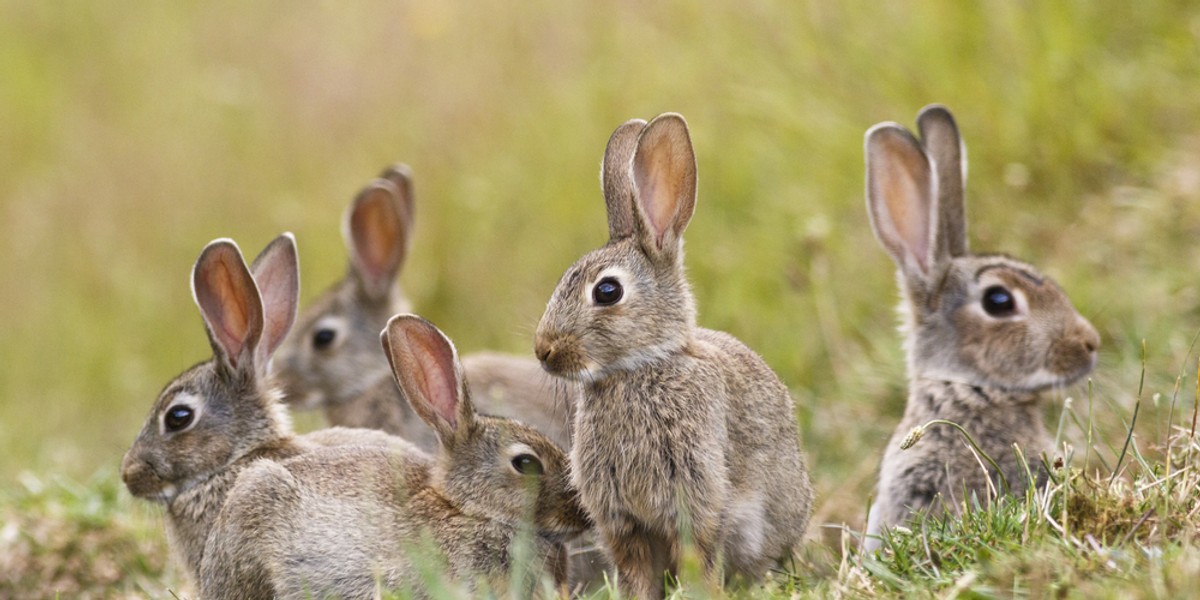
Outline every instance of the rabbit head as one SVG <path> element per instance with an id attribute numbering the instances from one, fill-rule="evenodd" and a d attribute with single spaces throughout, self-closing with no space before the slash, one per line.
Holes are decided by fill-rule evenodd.
<path id="1" fill-rule="evenodd" d="M 413 315 L 397 315 L 390 320 L 380 337 L 397 382 L 415 411 L 436 433 L 440 446 L 432 477 L 433 485 L 464 512 L 511 524 L 532 520 L 534 526 L 542 536 L 565 539 L 581 533 L 590 523 L 578 502 L 577 493 L 570 484 L 568 461 L 561 449 L 542 434 L 516 421 L 477 414 L 473 407 L 456 349 L 450 340 L 430 322 Z"/>
<path id="2" fill-rule="evenodd" d="M 696 163 L 686 122 L 680 115 L 667 113 L 648 123 L 634 119 L 618 127 L 608 142 L 602 163 L 601 178 L 609 226 L 609 243 L 581 257 L 561 278 L 536 331 L 535 352 L 546 370 L 564 378 L 592 381 L 666 357 L 685 345 L 695 328 L 696 308 L 684 271 L 682 235 L 695 210 L 697 184 Z"/>
<path id="3" fill-rule="evenodd" d="M 193 486 L 206 481 L 239 458 L 290 435 L 290 420 L 268 375 L 270 358 L 294 322 L 299 289 L 298 262 L 294 238 L 286 232 L 268 245 L 248 269 L 236 244 L 228 239 L 216 239 L 204 248 L 191 273 L 193 296 L 203 318 L 213 351 L 212 359 L 192 367 L 166 385 L 158 397 L 142 429 L 123 459 L 122 478 L 132 495 L 167 503 Z"/>
<path id="4" fill-rule="evenodd" d="M 946 107 L 935 105 L 924 108 L 918 116 L 919 139 L 897 123 L 881 123 L 868 130 L 865 141 L 867 207 L 874 234 L 898 266 L 910 377 L 966 382 L 972 385 L 1029 392 L 1072 383 L 1093 370 L 1100 338 L 1093 326 L 1078 313 L 1060 286 L 1031 265 L 1000 254 L 973 254 L 968 250 L 964 204 L 966 154 L 954 119 Z"/>
<path id="5" fill-rule="evenodd" d="M 350 257 L 347 275 L 320 295 L 302 314 L 294 332 L 280 349 L 277 359 L 278 375 L 289 402 L 298 408 L 314 409 L 361 395 L 376 380 L 387 373 L 387 365 L 380 353 L 376 339 L 381 328 L 391 315 L 408 310 L 408 303 L 395 281 L 406 257 L 413 219 L 413 194 L 411 172 L 406 165 L 394 165 L 361 190 L 347 209 L 343 223 L 343 235 Z"/>

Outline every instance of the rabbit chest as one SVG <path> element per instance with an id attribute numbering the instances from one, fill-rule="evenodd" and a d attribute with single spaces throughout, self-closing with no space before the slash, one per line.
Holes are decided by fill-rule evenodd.
<path id="1" fill-rule="evenodd" d="M 614 375 L 589 385 L 576 414 L 576 438 L 572 453 L 572 467 L 583 505 L 597 519 L 631 517 L 650 526 L 666 530 L 675 527 L 677 511 L 682 502 L 692 512 L 718 511 L 725 502 L 728 486 L 726 460 L 727 434 L 725 402 L 718 400 L 726 394 L 723 379 L 703 362 L 686 357 L 663 364 L 656 364 Z"/>
<path id="2" fill-rule="evenodd" d="M 903 505 L 920 507 L 932 505 L 938 493 L 947 499 L 961 499 L 964 490 L 985 497 L 990 487 L 1001 489 L 1001 479 L 990 467 L 985 471 L 981 464 L 987 460 L 975 457 L 962 433 L 949 425 L 933 425 L 926 428 L 920 441 L 909 450 L 900 450 L 899 445 L 912 429 L 934 419 L 945 419 L 963 427 L 984 453 L 997 463 L 1012 493 L 1021 493 L 1027 486 L 1026 464 L 1022 464 L 1013 450 L 1014 444 L 1020 447 L 1028 463 L 1029 473 L 1040 480 L 1040 454 L 1052 451 L 1053 442 L 1045 429 L 1041 405 L 1036 394 L 1014 395 L 1008 392 L 940 381 L 920 381 L 913 385 L 905 415 L 888 448 L 881 474 L 881 491 L 890 491 Z"/>

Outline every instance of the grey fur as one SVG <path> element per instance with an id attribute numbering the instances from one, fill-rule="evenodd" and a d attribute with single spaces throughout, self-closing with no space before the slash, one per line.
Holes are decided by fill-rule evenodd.
<path id="1" fill-rule="evenodd" d="M 963 426 L 1000 468 L 1013 493 L 1022 494 L 1027 485 L 1026 466 L 1018 462 L 1011 445 L 1020 446 L 1034 475 L 1039 476 L 1039 454 L 1055 450 L 1043 424 L 1041 391 L 1068 385 L 1092 372 L 1101 338 L 1090 323 L 1078 313 L 1060 287 L 1032 266 L 1003 255 L 975 255 L 967 251 L 963 183 L 966 171 L 965 150 L 948 109 L 934 105 L 923 110 L 919 119 L 923 140 L 918 140 L 897 124 L 881 123 L 866 134 L 867 206 L 873 232 L 897 264 L 910 384 L 905 415 L 888 444 L 881 466 L 878 493 L 868 524 L 866 548 L 877 549 L 882 531 L 907 519 L 912 510 L 955 511 L 971 494 L 985 501 L 991 488 L 1003 493 L 999 475 L 974 455 L 958 431 L 945 426 L 931 426 L 914 447 L 902 451 L 899 446 L 913 428 L 935 419 L 945 419 Z M 1013 298 L 1013 310 L 984 309 L 986 291 L 999 286 Z"/>
<path id="2" fill-rule="evenodd" d="M 271 346 L 282 338 L 295 313 L 298 269 L 293 238 L 286 233 L 271 243 L 255 262 L 256 273 L 264 276 L 263 287 L 271 287 L 263 295 L 233 241 L 217 240 L 205 247 L 193 271 L 193 287 L 213 348 L 213 358 L 187 370 L 163 387 L 142 429 L 122 462 L 122 478 L 132 495 L 165 505 L 167 528 L 172 550 L 191 579 L 197 580 L 212 524 L 241 471 L 263 459 L 283 460 L 323 446 L 350 445 L 386 447 L 399 452 L 419 452 L 410 444 L 381 432 L 337 428 L 299 437 L 293 435 L 286 410 L 267 369 Z M 192 423 L 178 431 L 166 431 L 166 412 L 185 405 L 194 409 Z M 264 340 L 264 322 L 269 328 Z"/>
<path id="3" fill-rule="evenodd" d="M 681 522 L 687 520 L 711 581 L 716 579 L 722 553 L 730 574 L 757 579 L 775 562 L 788 556 L 804 535 L 812 505 L 812 492 L 798 438 L 793 403 L 784 385 L 757 354 L 729 335 L 697 327 L 695 305 L 683 267 L 682 234 L 695 206 L 695 162 L 685 121 L 678 115 L 665 113 L 640 130 L 632 158 L 605 156 L 602 186 L 614 235 L 606 246 L 585 255 L 566 271 L 551 298 L 536 333 L 535 350 L 549 372 L 583 383 L 583 395 L 575 414 L 575 442 L 570 459 L 581 499 L 618 570 L 622 592 L 644 598 L 663 596 L 663 571 L 675 572 L 681 549 Z M 593 287 L 603 276 L 617 279 L 625 291 L 620 301 L 608 307 L 593 303 Z M 613 227 L 614 211 L 623 210 L 623 197 L 632 201 L 633 227 Z M 633 120 L 614 131 L 614 139 L 628 135 Z M 607 153 L 618 152 L 626 146 L 619 139 L 610 141 Z M 628 173 L 608 168 L 625 162 L 631 166 Z"/>
<path id="4" fill-rule="evenodd" d="M 392 222 L 377 229 L 396 233 L 395 248 L 407 248 L 414 213 L 411 172 L 404 164 L 391 167 L 356 196 L 347 211 L 343 233 L 351 257 L 346 276 L 315 299 L 299 318 L 297 327 L 277 353 L 276 366 L 288 400 L 297 409 L 321 409 L 331 425 L 375 428 L 403 436 L 428 451 L 436 447 L 434 435 L 414 414 L 394 382 L 377 340 L 380 331 L 391 315 L 411 311 L 411 305 L 396 280 L 407 252 L 377 252 L 392 259 L 372 270 L 364 269 L 364 260 L 357 249 L 367 243 L 356 239 L 352 222 L 368 222 L 368 217 L 355 218 L 365 198 L 389 198 L 388 211 L 375 207 L 369 217 Z M 484 413 L 519 419 L 541 431 L 563 447 L 569 447 L 574 388 L 547 376 L 534 359 L 494 353 L 478 353 L 463 357 L 477 407 Z M 314 336 L 319 329 L 332 329 L 336 337 L 325 349 L 316 347 Z M 385 278 L 372 277 L 368 271 L 387 274 Z"/>
<path id="5" fill-rule="evenodd" d="M 533 591 L 540 568 L 565 585 L 565 541 L 590 525 L 569 482 L 567 458 L 553 442 L 518 421 L 475 415 L 453 344 L 430 323 L 412 315 L 399 315 L 390 321 L 382 338 L 394 365 L 396 382 L 405 388 L 413 408 L 440 436 L 437 456 L 367 447 L 317 450 L 282 461 L 259 461 L 239 477 L 213 530 L 202 569 L 203 598 L 242 598 L 374 597 L 378 586 L 387 589 L 406 588 L 424 594 L 419 568 L 421 559 L 440 564 L 453 579 L 472 588 L 478 578 L 502 596 L 515 584 L 523 597 Z M 520 530 L 532 515 L 533 580 L 510 582 Z M 540 476 L 519 473 L 514 461 L 521 456 L 532 456 L 542 468 Z"/>

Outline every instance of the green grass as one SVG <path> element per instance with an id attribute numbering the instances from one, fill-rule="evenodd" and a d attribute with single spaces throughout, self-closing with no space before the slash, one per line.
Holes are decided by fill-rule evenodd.
<path id="1" fill-rule="evenodd" d="M 1130 448 L 1114 485 L 1128 487 L 1167 465 L 1167 436 L 1193 414 L 1200 289 L 1200 6 L 1184 0 L 1149 2 L 732 3 L 723 7 L 677 0 L 656 4 L 471 1 L 332 3 L 43 3 L 0 0 L 0 340 L 0 484 L 7 530 L 32 528 L 39 515 L 82 540 L 84 520 L 53 514 L 46 501 L 73 506 L 104 489 L 114 537 L 161 545 L 155 514 L 130 501 L 112 475 L 161 385 L 209 351 L 186 284 L 189 267 L 205 241 L 229 235 L 252 253 L 283 229 L 297 233 L 306 299 L 341 274 L 345 262 L 336 220 L 356 189 L 382 167 L 399 159 L 412 164 L 417 180 L 417 233 L 402 280 L 418 310 L 449 333 L 464 351 L 489 348 L 528 353 L 533 328 L 559 275 L 581 253 L 602 243 L 606 231 L 596 172 L 607 135 L 627 118 L 677 110 L 689 119 L 699 160 L 700 201 L 687 235 L 688 264 L 705 326 L 730 331 L 762 353 L 793 390 L 819 496 L 803 579 L 779 584 L 778 593 L 863 595 L 948 594 L 957 583 L 976 594 L 1027 594 L 1057 586 L 1072 595 L 1169 595 L 1200 581 L 1200 558 L 1187 537 L 1126 541 L 1112 569 L 1095 552 L 1040 526 L 997 543 L 963 570 L 881 562 L 907 589 L 842 552 L 842 525 L 861 530 L 881 450 L 904 405 L 904 364 L 895 327 L 893 266 L 870 235 L 862 199 L 862 133 L 882 119 L 911 125 L 918 108 L 936 100 L 954 109 L 970 151 L 969 216 L 973 248 L 1011 252 L 1053 275 L 1104 335 L 1100 364 L 1089 390 L 1074 388 L 1049 402 L 1084 480 L 1106 481 L 1123 450 L 1135 402 L 1142 400 Z M 143 569 L 137 555 L 162 555 L 155 550 L 121 550 L 123 582 L 156 580 L 162 562 Z M 1162 507 L 1145 522 L 1168 523 L 1183 500 Z M 156 531 L 150 538 L 121 538 L 125 526 Z M 1021 513 L 1015 506 L 990 515 L 1003 521 Z M 48 482 L 38 493 L 20 481 Z"/>

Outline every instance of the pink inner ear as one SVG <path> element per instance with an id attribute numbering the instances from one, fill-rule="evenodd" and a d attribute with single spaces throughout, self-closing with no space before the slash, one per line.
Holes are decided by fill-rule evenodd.
<path id="1" fill-rule="evenodd" d="M 414 372 L 415 382 L 433 411 L 454 430 L 458 424 L 458 389 L 456 382 L 453 350 L 442 340 L 437 332 L 419 332 L 410 330 L 406 332 L 406 342 L 411 349 L 418 365 Z"/>
<path id="2" fill-rule="evenodd" d="M 233 366 L 237 366 L 239 360 L 247 345 L 258 341 L 252 338 L 254 328 L 261 325 L 254 321 L 262 307 L 254 301 L 259 296 L 245 268 L 233 261 L 241 261 L 236 253 L 219 248 L 212 251 L 218 253 L 200 266 L 196 290 L 197 298 L 206 321 Z"/>
<path id="3" fill-rule="evenodd" d="M 901 261 L 901 255 L 907 255 L 915 262 L 914 266 L 925 274 L 930 268 L 933 227 L 934 194 L 931 167 L 924 154 L 901 134 L 880 130 L 873 136 L 874 159 L 870 161 L 873 203 L 886 214 L 876 214 L 884 220 L 880 225 L 885 241 L 896 259 Z"/>
<path id="4" fill-rule="evenodd" d="M 249 317 L 247 308 L 243 303 L 238 301 L 240 295 L 233 276 L 227 263 L 221 262 L 207 273 L 205 278 L 209 288 L 217 292 L 219 308 L 213 315 L 216 321 L 214 325 L 220 335 L 235 343 L 242 341 L 249 325 Z"/>
<path id="5" fill-rule="evenodd" d="M 664 137 L 656 141 L 652 148 L 647 148 L 645 155 L 640 155 L 634 175 L 638 191 L 638 199 L 641 209 L 653 231 L 656 242 L 661 246 L 665 234 L 675 218 L 678 206 L 679 184 L 671 179 L 676 167 L 673 163 L 672 148 Z"/>
<path id="6" fill-rule="evenodd" d="M 909 177 L 889 177 L 885 182 L 888 207 L 898 234 L 905 242 L 921 270 L 925 271 L 929 268 L 928 261 L 931 235 L 930 234 L 928 217 L 930 209 L 929 202 L 907 202 L 895 200 L 902 198 L 920 198 L 925 192 L 919 184 Z"/>
<path id="7" fill-rule="evenodd" d="M 398 261 L 398 246 L 401 242 L 401 235 L 399 219 L 394 210 L 391 194 L 388 190 L 377 188 L 368 192 L 369 196 L 363 199 L 356 207 L 351 218 L 351 236 L 359 261 L 359 266 L 365 270 L 368 276 L 377 281 L 384 280 L 391 276 L 392 272 Z"/>

